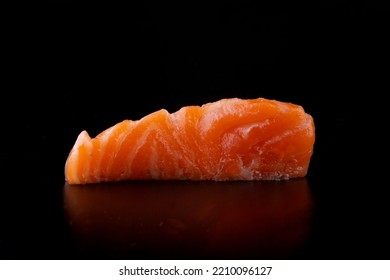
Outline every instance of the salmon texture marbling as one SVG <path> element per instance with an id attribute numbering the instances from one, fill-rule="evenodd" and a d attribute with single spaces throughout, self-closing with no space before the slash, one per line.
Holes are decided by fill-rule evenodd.
<path id="1" fill-rule="evenodd" d="M 187 106 L 171 114 L 163 109 L 152 113 L 139 120 L 125 120 L 105 130 L 94 138 L 90 137 L 86 131 L 81 132 L 69 154 L 65 166 L 65 179 L 70 184 L 82 184 L 131 180 L 211 180 L 215 181 L 234 180 L 279 180 L 306 176 L 313 151 L 315 139 L 315 129 L 313 118 L 304 111 L 303 107 L 295 104 L 262 98 L 252 99 L 227 98 L 200 106 Z"/>

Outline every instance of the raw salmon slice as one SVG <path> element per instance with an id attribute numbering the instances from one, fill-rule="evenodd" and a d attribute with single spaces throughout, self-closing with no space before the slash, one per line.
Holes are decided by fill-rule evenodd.
<path id="1" fill-rule="evenodd" d="M 65 168 L 65 179 L 70 184 L 80 184 L 132 180 L 212 180 L 216 181 L 233 180 L 279 180 L 306 176 L 313 151 L 315 132 L 313 118 L 304 111 L 303 107 L 295 104 L 262 98 L 252 99 L 227 98 L 200 106 L 187 106 L 171 114 L 163 109 L 152 113 L 137 121 L 125 120 L 107 129 L 92 139 L 85 130 L 80 133 L 66 161 Z"/>

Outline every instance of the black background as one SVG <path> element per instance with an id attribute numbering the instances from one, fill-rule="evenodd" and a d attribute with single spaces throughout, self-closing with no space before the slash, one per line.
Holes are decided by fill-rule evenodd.
<path id="1" fill-rule="evenodd" d="M 310 4 L 305 3 L 265 1 L 208 2 L 184 1 L 178 3 L 159 1 L 142 1 L 129 4 L 113 1 L 50 1 L 32 1 L 27 4 L 17 3 L 8 9 L 3 43 L 7 48 L 3 53 L 5 69 L 1 117 L 2 130 L 0 156 L 1 179 L 0 196 L 0 257 L 4 259 L 70 259 L 84 258 L 71 243 L 67 224 L 63 217 L 62 193 L 64 185 L 63 167 L 67 156 L 79 132 L 85 129 L 93 136 L 124 119 L 137 119 L 162 107 L 172 112 L 185 105 L 198 105 L 227 97 L 255 98 L 262 97 L 301 104 L 313 117 L 316 125 L 316 142 L 308 177 L 316 208 L 312 234 L 305 250 L 290 258 L 325 259 L 389 259 L 390 246 L 388 224 L 390 210 L 386 200 L 389 196 L 388 169 L 387 109 L 389 46 L 388 42 L 389 7 L 375 2 L 316 1 Z M 194 258 L 208 258 L 196 254 Z"/>

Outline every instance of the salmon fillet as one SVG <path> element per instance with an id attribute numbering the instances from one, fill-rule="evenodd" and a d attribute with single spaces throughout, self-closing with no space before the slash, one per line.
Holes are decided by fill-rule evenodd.
<path id="1" fill-rule="evenodd" d="M 65 164 L 65 180 L 70 184 L 80 184 L 132 180 L 212 180 L 216 181 L 233 180 L 279 180 L 306 176 L 313 151 L 315 136 L 315 129 L 313 119 L 300 105 L 261 98 L 251 99 L 227 98 L 199 106 L 186 106 L 171 114 L 164 109 L 152 113 L 139 120 L 125 120 L 105 130 L 94 138 L 90 137 L 86 131 L 81 132 L 69 154 Z"/>

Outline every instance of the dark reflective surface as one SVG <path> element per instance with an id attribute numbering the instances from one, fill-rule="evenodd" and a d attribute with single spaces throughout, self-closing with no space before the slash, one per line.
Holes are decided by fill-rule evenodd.
<path id="1" fill-rule="evenodd" d="M 303 248 L 311 226 L 312 198 L 306 178 L 280 182 L 133 182 L 77 186 L 64 185 L 64 205 L 67 223 L 80 256 L 91 258 L 145 258 L 149 259 L 164 258 L 217 259 L 232 258 L 290 258 L 299 255 L 299 251 Z"/>

